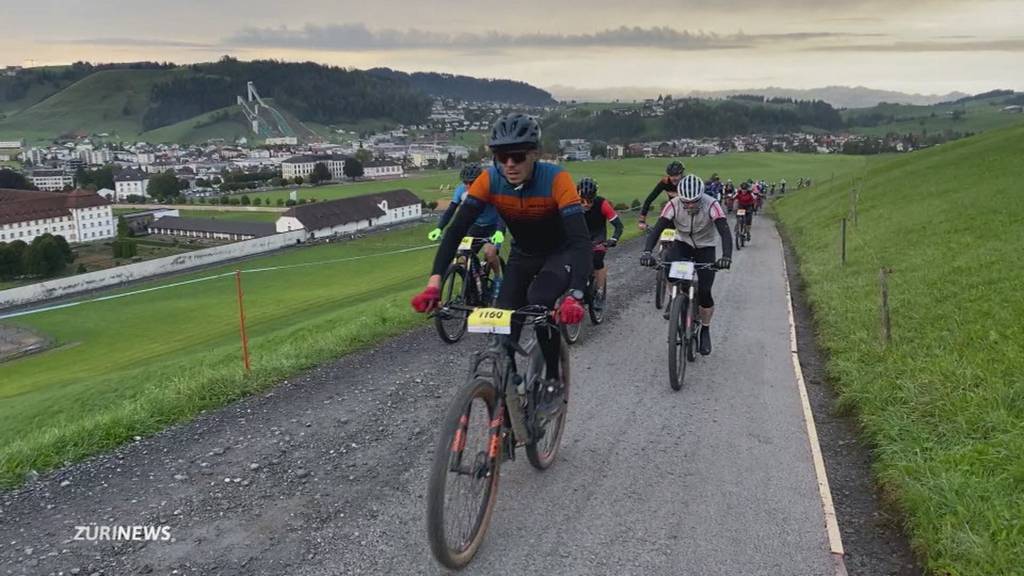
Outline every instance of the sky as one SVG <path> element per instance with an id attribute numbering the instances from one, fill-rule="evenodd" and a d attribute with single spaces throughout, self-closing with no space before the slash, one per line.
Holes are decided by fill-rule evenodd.
<path id="1" fill-rule="evenodd" d="M 640 88 L 662 93 L 768 87 L 811 88 L 832 85 L 860 86 L 922 94 L 973 93 L 999 88 L 1024 89 L 1024 0 L 518 0 L 514 2 L 447 0 L 287 0 L 0 0 L 0 66 L 150 60 L 188 63 L 214 60 L 227 53 L 243 60 L 262 58 L 315 62 L 357 68 L 384 66 L 407 71 L 432 71 L 521 80 L 553 91 Z"/>

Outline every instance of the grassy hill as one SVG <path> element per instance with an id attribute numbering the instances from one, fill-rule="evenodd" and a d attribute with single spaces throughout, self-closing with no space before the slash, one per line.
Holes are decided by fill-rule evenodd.
<path id="1" fill-rule="evenodd" d="M 251 139 L 253 134 L 244 115 L 239 106 L 229 106 L 203 114 L 184 121 L 141 133 L 138 138 L 146 142 L 161 143 L 199 144 L 210 139 L 222 138 L 229 142 L 243 136 Z"/>
<path id="2" fill-rule="evenodd" d="M 978 133 L 1015 124 L 1024 120 L 1024 114 L 1010 114 L 1000 111 L 1008 99 L 1006 96 L 993 97 L 923 106 L 892 104 L 882 104 L 869 108 L 842 111 L 844 120 L 858 124 L 875 123 L 869 119 L 877 118 L 883 120 L 872 126 L 867 125 L 851 126 L 851 132 L 862 134 L 881 136 L 891 132 L 897 133 L 934 134 L 949 130 L 962 133 Z"/>
<path id="3" fill-rule="evenodd" d="M 135 138 L 141 131 L 141 118 L 147 107 L 152 86 L 176 75 L 188 74 L 180 70 L 103 70 L 90 75 L 27 109 L 0 122 L 0 137 L 23 138 L 28 141 L 47 140 L 68 133 L 90 134 L 95 133 L 106 133 L 124 138 Z"/>
<path id="4" fill-rule="evenodd" d="M 1024 275 L 1017 263 L 1024 240 L 1024 207 L 1011 199 L 1024 175 L 1024 124 L 903 156 L 868 160 L 857 207 L 857 226 L 850 226 L 847 266 L 839 264 L 839 221 L 852 210 L 848 186 L 821 186 L 792 194 L 774 204 L 798 253 L 830 374 L 838 388 L 843 406 L 854 411 L 874 449 L 877 475 L 886 492 L 904 509 L 912 542 L 934 574 L 967 575 L 1020 574 L 1024 552 L 1024 375 L 1024 299 L 1020 296 Z M 881 268 L 889 268 L 893 340 L 887 347 L 879 343 L 879 277 Z"/>

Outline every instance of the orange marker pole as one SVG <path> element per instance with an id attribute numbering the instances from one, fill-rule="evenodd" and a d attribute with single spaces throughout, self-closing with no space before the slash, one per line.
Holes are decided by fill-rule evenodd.
<path id="1" fill-rule="evenodd" d="M 240 270 L 236 270 L 235 275 L 239 310 L 240 326 L 240 330 L 244 368 L 247 375 L 250 371 L 250 360 L 248 346 L 248 341 L 246 332 L 242 285 L 241 280 L 241 274 Z"/>

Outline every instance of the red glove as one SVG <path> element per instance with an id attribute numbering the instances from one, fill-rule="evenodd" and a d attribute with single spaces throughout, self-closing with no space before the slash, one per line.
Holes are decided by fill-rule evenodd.
<path id="1" fill-rule="evenodd" d="M 585 311 L 580 302 L 571 296 L 566 296 L 561 303 L 557 311 L 557 319 L 560 324 L 578 324 L 583 320 Z"/>
<path id="2" fill-rule="evenodd" d="M 412 307 L 418 312 L 423 313 L 429 312 L 438 307 L 440 300 L 440 290 L 436 287 L 429 286 L 412 298 L 411 303 Z"/>

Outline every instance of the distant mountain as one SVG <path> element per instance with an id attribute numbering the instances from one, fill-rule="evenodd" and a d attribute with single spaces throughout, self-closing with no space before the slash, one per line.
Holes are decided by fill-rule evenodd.
<path id="1" fill-rule="evenodd" d="M 956 100 L 969 95 L 958 91 L 942 95 L 907 94 L 900 92 L 859 87 L 833 86 L 811 89 L 790 89 L 774 87 L 751 89 L 708 91 L 698 91 L 674 90 L 667 88 L 630 87 L 617 87 L 602 89 L 580 89 L 557 85 L 548 88 L 560 101 L 599 102 L 611 102 L 617 100 L 628 102 L 650 98 L 656 98 L 660 94 L 671 94 L 675 97 L 686 96 L 702 98 L 720 98 L 741 94 L 761 95 L 771 98 L 791 98 L 795 100 L 822 100 L 838 108 L 864 108 L 874 106 L 882 102 L 904 104 L 927 105 Z"/>
<path id="2" fill-rule="evenodd" d="M 485 101 L 538 106 L 552 105 L 557 103 L 550 93 L 524 82 L 500 79 L 483 79 L 466 76 L 428 72 L 407 73 L 386 68 L 368 69 L 368 73 L 385 78 L 406 82 L 413 88 L 433 97 L 458 99 L 472 101 Z"/>

